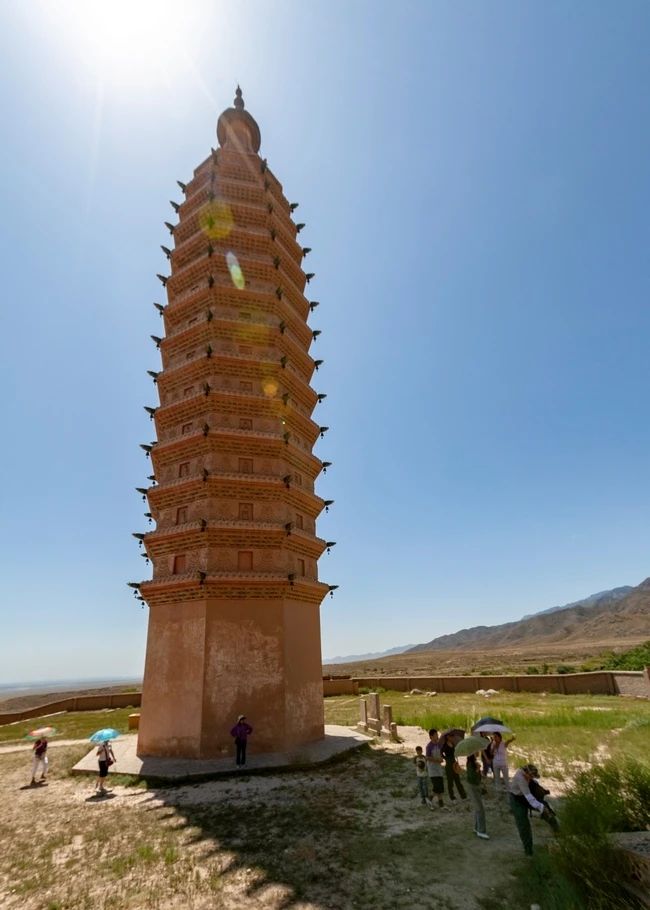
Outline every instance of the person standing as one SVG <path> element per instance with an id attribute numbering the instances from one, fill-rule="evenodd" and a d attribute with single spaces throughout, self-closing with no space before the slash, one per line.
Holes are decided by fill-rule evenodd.
<path id="1" fill-rule="evenodd" d="M 110 740 L 100 743 L 97 749 L 98 764 L 99 768 L 98 778 L 95 785 L 95 789 L 98 795 L 102 796 L 106 794 L 105 781 L 108 774 L 108 770 L 111 765 L 115 763 L 115 758 L 110 741 Z"/>
<path id="2" fill-rule="evenodd" d="M 437 798 L 439 808 L 443 808 L 444 781 L 443 760 L 440 747 L 437 729 L 433 728 L 429 730 L 429 742 L 426 748 L 426 753 L 427 769 L 433 795 L 431 800 L 430 807 L 433 808 L 433 798 Z"/>
<path id="3" fill-rule="evenodd" d="M 485 811 L 482 799 L 481 791 L 482 787 L 482 779 L 481 768 L 475 755 L 469 755 L 466 763 L 467 775 L 467 782 L 470 799 L 474 808 L 475 822 L 475 832 L 478 837 L 482 839 L 489 839 L 486 829 L 486 824 Z"/>
<path id="4" fill-rule="evenodd" d="M 235 739 L 236 751 L 236 767 L 243 767 L 246 762 L 247 737 L 253 733 L 253 728 L 246 721 L 246 716 L 242 714 L 238 717 L 236 725 L 230 730 L 231 736 Z"/>
<path id="5" fill-rule="evenodd" d="M 415 767 L 418 790 L 421 800 L 422 805 L 429 806 L 428 782 L 427 763 L 421 746 L 416 746 L 416 754 L 413 759 Z"/>
<path id="6" fill-rule="evenodd" d="M 468 799 L 458 773 L 459 767 L 455 757 L 455 748 L 454 735 L 450 734 L 444 737 L 444 743 L 441 748 L 441 753 L 444 759 L 445 765 L 445 773 L 447 782 L 448 794 L 451 801 L 455 801 L 454 786 L 455 786 L 462 800 Z"/>
<path id="7" fill-rule="evenodd" d="M 491 755 L 492 742 L 487 733 L 481 733 L 479 734 L 485 741 L 485 746 L 481 752 L 482 772 L 483 783 L 485 783 L 489 775 L 492 771 L 492 753 Z M 482 792 L 484 795 L 488 792 L 483 785 Z"/>
<path id="8" fill-rule="evenodd" d="M 509 785 L 509 798 L 510 808 L 514 816 L 516 826 L 526 855 L 530 857 L 533 853 L 533 839 L 529 816 L 529 808 L 541 812 L 543 818 L 548 811 L 542 802 L 536 799 L 530 792 L 530 782 L 540 776 L 536 767 L 529 763 L 516 771 Z"/>
<path id="9" fill-rule="evenodd" d="M 495 792 L 506 794 L 508 790 L 509 780 L 509 772 L 507 748 L 515 738 L 514 734 L 509 740 L 504 740 L 501 733 L 496 732 L 493 736 L 491 751 Z"/>
<path id="10" fill-rule="evenodd" d="M 30 784 L 37 785 L 37 775 L 40 769 L 41 773 L 40 782 L 45 782 L 49 763 L 47 755 L 48 742 L 46 737 L 44 736 L 36 740 L 33 746 L 32 777 Z"/>

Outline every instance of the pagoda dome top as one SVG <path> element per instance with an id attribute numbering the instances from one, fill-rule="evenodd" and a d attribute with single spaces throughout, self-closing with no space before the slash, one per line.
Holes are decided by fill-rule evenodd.
<path id="1" fill-rule="evenodd" d="M 261 136 L 258 125 L 254 119 L 244 108 L 244 103 L 241 89 L 238 84 L 234 101 L 234 106 L 223 111 L 218 120 L 217 127 L 217 137 L 220 145 L 225 146 L 232 141 L 236 144 L 247 146 L 256 153 L 260 150 Z"/>

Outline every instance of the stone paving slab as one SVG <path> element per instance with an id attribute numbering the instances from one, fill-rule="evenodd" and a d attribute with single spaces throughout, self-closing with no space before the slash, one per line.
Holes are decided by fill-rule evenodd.
<path id="1" fill-rule="evenodd" d="M 167 782 L 195 781 L 215 778 L 267 772 L 275 770 L 304 769 L 327 762 L 352 750 L 363 746 L 371 741 L 371 737 L 344 726 L 326 725 L 324 739 L 302 746 L 289 753 L 272 753 L 256 754 L 250 750 L 253 742 L 249 745 L 245 770 L 236 768 L 234 764 L 234 752 L 227 757 L 215 759 L 193 759 L 150 757 L 141 757 L 136 754 L 137 735 L 125 735 L 111 742 L 116 761 L 109 769 L 109 774 L 123 774 Z M 74 766 L 73 773 L 97 775 L 98 771 L 96 746 Z"/>

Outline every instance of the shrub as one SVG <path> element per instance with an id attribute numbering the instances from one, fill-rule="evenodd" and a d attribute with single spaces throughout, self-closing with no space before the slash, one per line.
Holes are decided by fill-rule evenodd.
<path id="1" fill-rule="evenodd" d="M 644 830 L 650 825 L 650 768 L 635 762 L 629 762 L 620 764 L 610 761 L 578 776 L 574 787 L 567 796 L 562 816 L 563 829 L 567 834 L 578 835 L 593 832 L 603 833 Z"/>
<path id="2" fill-rule="evenodd" d="M 650 639 L 643 644 L 617 655 L 613 653 L 607 656 L 603 664 L 603 669 L 638 670 L 643 670 L 645 666 L 650 666 Z"/>
<path id="3" fill-rule="evenodd" d="M 572 789 L 567 795 L 561 815 L 561 831 L 551 850 L 536 853 L 532 874 L 521 880 L 528 898 L 544 893 L 548 910 L 641 910 L 642 904 L 629 894 L 623 884 L 621 858 L 613 848 L 608 835 L 615 832 L 645 830 L 650 824 L 650 768 L 635 762 L 629 762 L 619 765 L 611 761 L 579 775 Z"/>
<path id="4" fill-rule="evenodd" d="M 527 667 L 525 671 L 527 675 L 539 675 L 539 669 L 536 665 L 532 665 Z"/>
<path id="5" fill-rule="evenodd" d="M 576 671 L 575 667 L 571 665 L 559 665 L 556 670 L 557 674 L 568 674 L 575 673 Z"/>

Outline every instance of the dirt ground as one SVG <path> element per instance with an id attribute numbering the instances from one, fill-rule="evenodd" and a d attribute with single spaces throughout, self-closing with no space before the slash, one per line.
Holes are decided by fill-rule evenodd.
<path id="1" fill-rule="evenodd" d="M 86 743 L 51 748 L 51 774 L 47 786 L 29 788 L 29 757 L 23 750 L 0 753 L 0 906 L 9 910 L 101 910 L 247 908 L 254 910 L 326 910 L 420 908 L 435 910 L 518 910 L 509 898 L 515 870 L 526 862 L 511 817 L 500 799 L 491 793 L 486 799 L 490 841 L 476 839 L 469 804 L 462 802 L 434 812 L 420 805 L 411 758 L 416 744 L 427 744 L 424 730 L 401 727 L 402 744 L 377 743 L 334 764 L 306 773 L 269 774 L 165 789 L 148 789 L 116 781 L 108 798 L 94 799 L 92 778 L 69 776 L 68 769 L 87 749 Z M 533 821 L 534 835 L 539 844 L 551 836 L 543 821 Z"/>

